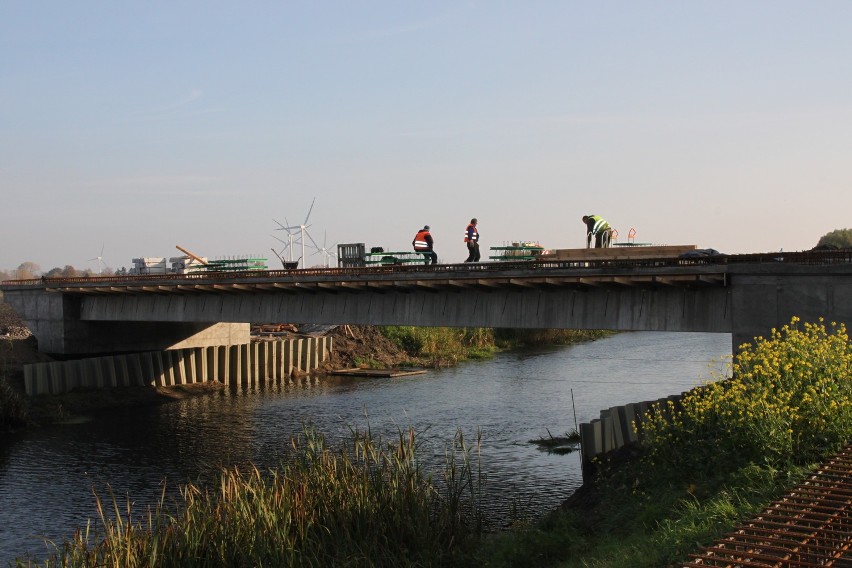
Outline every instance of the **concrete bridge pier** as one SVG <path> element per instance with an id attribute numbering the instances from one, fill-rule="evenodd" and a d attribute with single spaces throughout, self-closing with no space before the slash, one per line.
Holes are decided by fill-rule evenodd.
<path id="1" fill-rule="evenodd" d="M 790 323 L 794 316 L 806 322 L 814 323 L 822 317 L 828 327 L 832 322 L 852 324 L 852 277 L 846 266 L 789 267 L 782 272 L 775 266 L 753 268 L 750 272 L 738 271 L 731 276 L 731 328 L 733 353 L 739 352 L 742 343 L 754 343 L 755 337 L 769 338 L 772 331 Z"/>
<path id="2" fill-rule="evenodd" d="M 88 355 L 102 353 L 157 351 L 226 345 L 246 344 L 250 342 L 250 323 L 175 321 L 101 321 L 81 319 L 82 298 L 76 295 L 57 293 L 32 294 L 24 290 L 5 290 L 3 298 L 14 307 L 38 341 L 39 351 L 54 355 Z"/>

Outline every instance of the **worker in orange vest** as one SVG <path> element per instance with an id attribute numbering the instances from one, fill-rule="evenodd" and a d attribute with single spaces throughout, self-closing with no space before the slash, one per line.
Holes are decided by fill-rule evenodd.
<path id="1" fill-rule="evenodd" d="M 468 226 L 466 227 L 464 241 L 466 244 L 469 252 L 468 257 L 464 262 L 477 262 L 480 260 L 479 241 L 479 234 L 477 228 L 478 222 L 476 218 L 472 218 Z"/>
<path id="2" fill-rule="evenodd" d="M 430 232 L 430 226 L 425 224 L 424 228 L 417 232 L 412 243 L 415 251 L 423 253 L 425 260 L 425 265 L 433 264 L 433 265 L 437 263 L 437 255 L 433 249 L 434 242 Z"/>

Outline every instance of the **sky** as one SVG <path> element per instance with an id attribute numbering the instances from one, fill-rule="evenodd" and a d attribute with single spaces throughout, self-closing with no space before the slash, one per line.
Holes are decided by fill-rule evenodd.
<path id="1" fill-rule="evenodd" d="M 303 224 L 317 245 L 332 250 L 344 242 L 408 251 L 417 229 L 430 224 L 440 262 L 461 262 L 467 255 L 462 233 L 472 217 L 478 218 L 484 258 L 490 247 L 532 240 L 552 249 L 585 247 L 583 214 L 600 214 L 616 229 L 621 243 L 634 228 L 636 243 L 694 245 L 730 254 L 811 249 L 826 232 L 852 226 L 852 1 L 440 1 L 180 1 L 0 0 L 0 270 L 34 261 L 44 272 L 54 267 L 99 268 L 98 255 L 109 268 L 132 267 L 132 258 L 181 256 L 176 244 L 207 258 L 264 256 L 273 269 L 288 237 L 281 227 Z M 324 264 L 324 254 L 305 248 L 307 266 Z M 292 259 L 303 255 L 297 242 Z"/>

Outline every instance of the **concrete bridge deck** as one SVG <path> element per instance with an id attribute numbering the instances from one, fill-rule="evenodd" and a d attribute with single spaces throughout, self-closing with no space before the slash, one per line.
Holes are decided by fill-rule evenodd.
<path id="1" fill-rule="evenodd" d="M 248 322 L 292 322 L 297 323 L 479 327 L 694 331 L 733 333 L 734 347 L 789 321 L 794 315 L 806 320 L 852 321 L 852 251 L 746 255 L 700 258 L 550 260 L 421 266 L 393 266 L 145 276 L 50 279 L 3 282 L 0 290 L 38 338 L 43 352 L 68 354 L 198 346 L 186 341 L 230 343 L 247 341 Z M 158 345 L 150 342 L 152 335 L 162 339 Z"/>

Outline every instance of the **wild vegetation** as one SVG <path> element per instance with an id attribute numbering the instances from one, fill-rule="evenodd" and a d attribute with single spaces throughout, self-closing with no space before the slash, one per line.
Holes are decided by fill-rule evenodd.
<path id="1" fill-rule="evenodd" d="M 845 326 L 826 322 L 804 323 L 796 320 L 741 348 L 728 370 L 685 396 L 679 404 L 654 408 L 645 419 L 643 442 L 626 461 L 602 460 L 595 483 L 584 486 L 560 509 L 536 524 L 516 523 L 511 531 L 489 535 L 478 506 L 483 477 L 461 435 L 452 443 L 443 479 L 434 481 L 419 470 L 414 432 L 402 432 L 394 443 L 383 445 L 360 433 L 342 450 L 331 450 L 317 432 L 293 441 L 293 459 L 271 472 L 225 470 L 218 483 L 208 487 L 187 485 L 176 503 L 168 506 L 165 499 L 150 513 L 98 501 L 102 518 L 60 545 L 44 566 L 203 566 L 248 565 L 315 566 L 467 566 L 658 567 L 677 562 L 758 511 L 802 479 L 809 469 L 852 439 L 852 349 Z M 439 341 L 400 331 L 399 337 L 419 349 L 438 349 Z M 461 337 L 474 346 L 483 336 Z"/>
<path id="2" fill-rule="evenodd" d="M 817 247 L 824 248 L 852 248 L 852 229 L 845 228 L 847 229 L 836 229 L 822 236 L 818 242 Z"/>
<path id="3" fill-rule="evenodd" d="M 8 373 L 6 352 L 11 351 L 13 344 L 11 339 L 0 339 L 0 433 L 25 426 L 27 422 L 29 407 L 23 395 L 9 384 L 7 377 Z"/>
<path id="4" fill-rule="evenodd" d="M 321 434 L 306 428 L 304 435 L 291 440 L 293 457 L 274 471 L 224 469 L 217 483 L 207 488 L 190 483 L 180 489 L 180 498 L 171 506 L 163 495 L 157 507 L 145 512 L 133 511 L 129 500 L 124 506 L 110 493 L 106 501 L 96 496 L 99 519 L 57 547 L 53 556 L 43 562 L 21 559 L 17 565 L 77 567 L 150 567 L 272 566 L 278 567 L 373 566 L 437 566 L 454 564 L 482 531 L 478 492 L 478 471 L 474 463 L 478 446 L 470 447 L 459 433 L 448 449 L 443 478 L 435 481 L 423 473 L 418 462 L 416 436 L 412 430 L 400 431 L 397 440 L 384 444 L 367 432 L 353 432 L 350 442 L 337 451 L 330 448 Z"/>
<path id="5" fill-rule="evenodd" d="M 795 317 L 790 324 L 743 347 L 732 362 L 732 378 L 716 377 L 717 381 L 692 391 L 680 404 L 654 408 L 643 425 L 644 433 L 638 457 L 614 468 L 601 463 L 601 475 L 593 489 L 586 487 L 568 502 L 573 505 L 557 512 L 537 526 L 499 537 L 482 561 L 488 566 L 657 567 L 684 560 L 686 555 L 732 528 L 739 520 L 752 515 L 801 480 L 810 468 L 852 440 L 852 348 L 844 325 L 799 322 Z"/>
<path id="6" fill-rule="evenodd" d="M 592 330 L 522 330 L 479 328 L 457 328 L 435 327 L 429 328 L 409 326 L 390 326 L 381 328 L 383 334 L 403 349 L 411 356 L 435 367 L 449 366 L 465 360 L 476 360 L 489 358 L 499 351 L 522 346 L 541 345 L 568 344 L 600 338 L 612 332 Z"/>
<path id="7" fill-rule="evenodd" d="M 26 426 L 28 419 L 28 406 L 21 394 L 10 386 L 1 370 L 0 372 L 0 434 L 4 431 L 17 429 Z"/>

